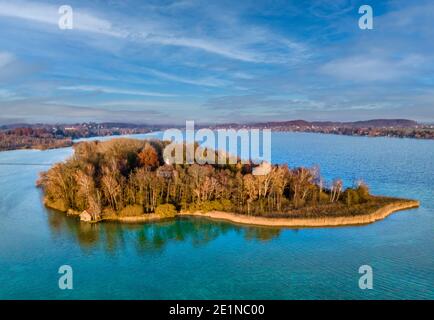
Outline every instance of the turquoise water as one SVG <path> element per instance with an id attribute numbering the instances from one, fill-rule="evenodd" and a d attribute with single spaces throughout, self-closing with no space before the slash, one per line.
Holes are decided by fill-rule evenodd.
<path id="1" fill-rule="evenodd" d="M 372 138 L 296 133 L 274 133 L 272 139 L 272 162 L 287 162 L 292 166 L 319 164 L 326 179 L 341 177 L 349 184 L 361 177 L 370 185 L 373 193 L 414 198 L 421 201 L 421 208 L 399 212 L 375 224 L 353 227 L 304 229 L 287 229 L 248 227 L 196 218 L 146 225 L 124 225 L 113 223 L 89 225 L 44 208 L 41 202 L 41 191 L 34 187 L 39 172 L 49 167 L 30 165 L 0 165 L 0 299 L 260 299 L 434 299 L 434 141 L 385 138 Z M 69 148 L 45 151 L 13 151 L 0 153 L 0 163 L 21 163 L 48 164 L 63 160 L 72 153 Z M 67 264 L 74 270 L 74 289 L 63 291 L 58 288 L 58 267 Z M 374 273 L 374 290 L 360 290 L 358 268 L 365 264 L 372 266 Z"/>

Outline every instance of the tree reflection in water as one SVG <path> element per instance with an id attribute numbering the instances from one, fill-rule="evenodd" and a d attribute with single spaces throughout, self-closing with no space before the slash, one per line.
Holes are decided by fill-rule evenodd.
<path id="1" fill-rule="evenodd" d="M 215 221 L 205 218 L 180 218 L 156 223 L 138 224 L 125 224 L 113 222 L 107 222 L 95 224 L 81 222 L 76 218 L 67 216 L 61 213 L 48 210 L 48 222 L 54 237 L 65 237 L 65 234 L 78 241 L 81 248 L 87 250 L 97 247 L 102 247 L 109 253 L 114 253 L 119 250 L 124 250 L 128 246 L 135 245 L 139 253 L 153 253 L 161 251 L 171 242 L 188 242 L 197 247 L 205 245 L 221 236 L 230 232 L 234 232 L 243 236 L 246 240 L 257 241 L 265 241 L 278 238 L 281 232 L 280 228 L 243 226 L 221 221 Z"/>

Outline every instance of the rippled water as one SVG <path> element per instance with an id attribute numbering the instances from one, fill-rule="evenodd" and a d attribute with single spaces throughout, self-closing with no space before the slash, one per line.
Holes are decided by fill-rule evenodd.
<path id="1" fill-rule="evenodd" d="M 369 184 L 373 193 L 414 198 L 422 201 L 419 209 L 399 212 L 376 224 L 354 227 L 303 229 L 287 229 L 248 227 L 196 218 L 146 225 L 124 225 L 113 223 L 89 225 L 44 208 L 41 202 L 41 191 L 34 187 L 39 172 L 49 167 L 41 166 L 62 160 L 72 153 L 70 149 L 42 151 L 13 151 L 0 153 L 0 163 L 27 163 L 40 165 L 0 165 L 0 298 L 5 299 L 209 299 L 243 298 L 308 299 L 371 299 L 434 298 L 434 141 L 385 138 L 369 138 L 297 133 L 274 133 L 272 139 L 272 162 L 287 162 L 292 166 L 319 164 L 325 178 L 343 177 L 347 185 L 361 177 Z M 71 265 L 74 272 L 74 290 L 58 290 L 58 267 L 65 264 Z M 374 271 L 374 290 L 360 290 L 358 286 L 358 267 L 365 264 L 371 265 Z"/>

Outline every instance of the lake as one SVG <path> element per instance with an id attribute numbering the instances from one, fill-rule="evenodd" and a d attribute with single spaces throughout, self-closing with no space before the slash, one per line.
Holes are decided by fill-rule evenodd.
<path id="1" fill-rule="evenodd" d="M 420 208 L 396 213 L 377 223 L 363 226 L 331 228 L 291 229 L 249 227 L 199 218 L 186 218 L 164 223 L 129 225 L 114 223 L 88 224 L 47 209 L 41 204 L 42 192 L 34 186 L 39 172 L 48 169 L 50 164 L 64 160 L 73 153 L 70 148 L 43 151 L 29 150 L 0 152 L 0 299 L 434 299 L 434 141 L 404 139 L 356 137 L 301 133 L 272 133 L 272 162 L 299 166 L 319 165 L 323 176 L 329 180 L 340 176 L 348 186 L 362 178 L 371 188 L 372 193 L 418 199 L 421 203 Z M 73 268 L 74 290 L 60 290 L 58 286 L 58 270 L 61 265 L 69 265 Z M 360 275 L 357 271 L 361 265 L 370 265 L 373 269 L 374 289 L 360 290 L 358 284 Z"/>

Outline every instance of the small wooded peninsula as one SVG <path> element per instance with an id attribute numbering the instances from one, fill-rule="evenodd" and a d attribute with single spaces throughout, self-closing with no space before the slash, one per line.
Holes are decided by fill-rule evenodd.
<path id="1" fill-rule="evenodd" d="M 344 189 L 342 180 L 337 179 L 328 183 L 321 178 L 319 168 L 290 168 L 286 165 L 275 165 L 263 164 L 259 166 L 269 165 L 266 175 L 254 175 L 253 171 L 259 167 L 251 162 L 244 163 L 239 160 L 234 164 L 168 164 L 163 158 L 163 150 L 170 142 L 155 140 L 141 140 L 121 138 L 103 142 L 96 141 L 74 144 L 74 154 L 64 162 L 58 163 L 40 176 L 37 185 L 43 189 L 45 205 L 50 208 L 80 217 L 81 221 L 94 222 L 109 220 L 125 222 L 147 222 L 184 216 L 199 216 L 227 220 L 237 223 L 271 226 L 310 227 L 350 225 L 370 223 L 384 218 L 395 211 L 418 207 L 419 201 L 371 195 L 366 184 L 359 182 L 351 187 Z"/>

